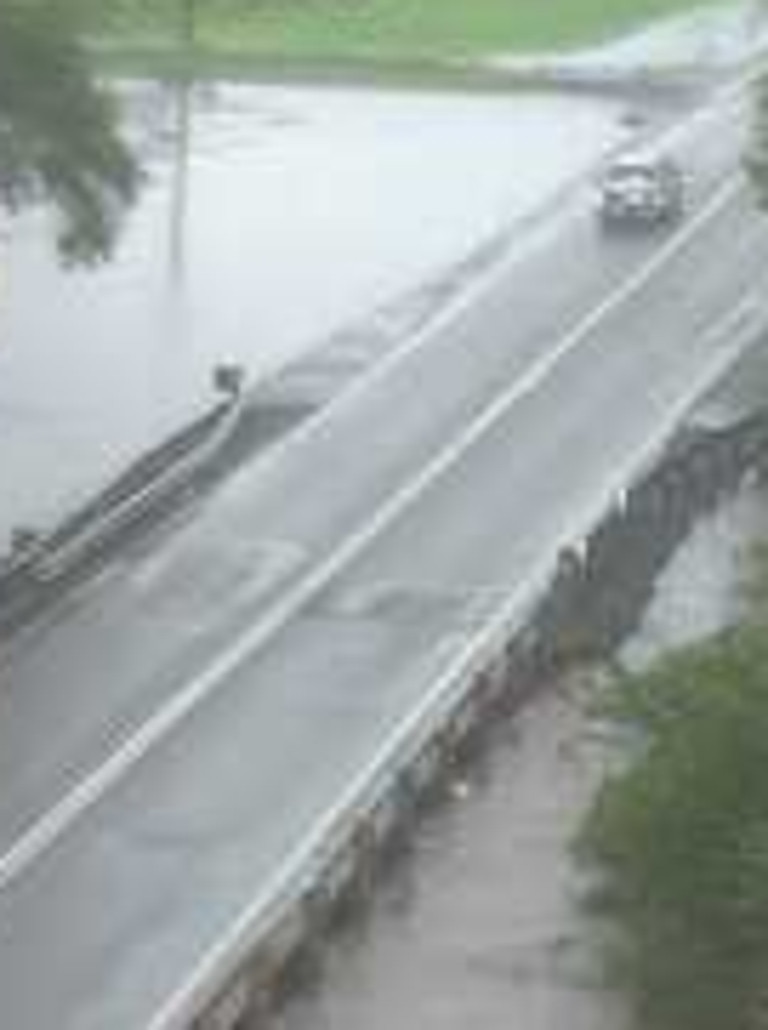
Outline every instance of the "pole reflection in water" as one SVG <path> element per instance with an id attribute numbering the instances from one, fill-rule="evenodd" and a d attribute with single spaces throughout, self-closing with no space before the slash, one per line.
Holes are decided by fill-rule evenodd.
<path id="1" fill-rule="evenodd" d="M 192 95 L 193 85 L 188 77 L 182 75 L 174 87 L 175 97 L 175 113 L 173 163 L 173 174 L 170 189 L 170 223 L 169 276 L 172 286 L 176 289 L 183 288 L 185 276 L 186 231 L 189 203 L 190 171 L 190 154 L 192 123 Z"/>

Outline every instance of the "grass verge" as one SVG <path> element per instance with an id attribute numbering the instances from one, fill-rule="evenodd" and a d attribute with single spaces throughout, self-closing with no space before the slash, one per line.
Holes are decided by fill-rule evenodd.
<path id="1" fill-rule="evenodd" d="M 262 60 L 374 66 L 421 62 L 428 68 L 447 62 L 475 61 L 494 54 L 566 48 L 595 42 L 637 26 L 656 17 L 717 4 L 719 0 L 521 0 L 260 0 L 193 0 L 190 9 L 194 16 L 194 61 L 210 63 L 217 56 L 227 61 Z M 178 50 L 185 31 L 185 0 L 64 0 L 75 7 L 91 31 L 109 43 L 113 53 L 155 59 Z"/>

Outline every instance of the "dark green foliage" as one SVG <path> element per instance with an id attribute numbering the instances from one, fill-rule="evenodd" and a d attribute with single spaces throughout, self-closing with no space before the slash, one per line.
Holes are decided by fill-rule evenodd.
<path id="1" fill-rule="evenodd" d="M 745 159 L 745 165 L 759 205 L 764 210 L 768 210 L 768 75 L 762 75 L 754 87 L 754 94 L 751 137 Z"/>
<path id="2" fill-rule="evenodd" d="M 621 927 L 621 944 L 613 943 L 610 959 L 634 1001 L 638 1027 L 648 1030 L 754 1030 L 768 1026 L 768 716 L 768 642 L 763 625 L 741 628 L 670 658 L 648 675 L 622 683 L 609 702 L 610 715 L 627 732 L 631 745 L 626 769 L 605 782 L 579 842 L 580 853 L 601 873 L 592 903 Z"/>
<path id="3" fill-rule="evenodd" d="M 93 260 L 104 256 L 110 249 L 121 212 L 134 196 L 138 179 L 135 165 L 115 130 L 115 113 L 107 93 L 96 86 L 89 74 L 85 58 L 60 10 L 54 11 L 27 1 L 15 3 L 0 2 L 0 201 L 12 210 L 43 197 L 51 202 L 60 215 L 59 246 L 66 260 Z"/>

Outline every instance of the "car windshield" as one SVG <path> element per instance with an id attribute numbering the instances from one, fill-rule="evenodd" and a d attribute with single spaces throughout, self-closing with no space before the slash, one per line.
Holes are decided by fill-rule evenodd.
<path id="1" fill-rule="evenodd" d="M 628 179 L 645 178 L 649 179 L 656 177 L 658 171 L 656 166 L 638 161 L 634 162 L 626 161 L 615 165 L 607 170 L 606 177 L 610 182 L 621 182 Z"/>

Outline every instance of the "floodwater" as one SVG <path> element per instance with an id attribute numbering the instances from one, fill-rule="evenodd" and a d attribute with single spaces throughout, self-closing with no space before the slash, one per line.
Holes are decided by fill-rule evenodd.
<path id="1" fill-rule="evenodd" d="M 146 162 L 149 183 L 130 218 L 113 261 L 95 270 L 64 271 L 57 265 L 46 215 L 40 211 L 13 222 L 0 245 L 0 552 L 12 524 L 48 527 L 130 458 L 197 412 L 211 399 L 211 367 L 223 360 L 243 363 L 252 382 L 321 344 L 326 338 L 466 256 L 477 246 L 549 202 L 565 184 L 586 171 L 622 130 L 618 105 L 550 96 L 479 96 L 253 85 L 200 87 L 189 96 L 148 83 L 124 87 L 130 133 Z"/>
<path id="2" fill-rule="evenodd" d="M 622 649 L 621 660 L 631 669 L 643 668 L 667 651 L 713 634 L 746 614 L 750 568 L 754 545 L 768 536 L 768 490 L 748 480 L 743 488 L 698 522 L 656 581 L 654 596 L 638 630 Z M 749 347 L 700 401 L 688 418 L 688 429 L 696 432 L 721 431 L 763 411 L 768 388 L 768 340 L 762 335 Z"/>
<path id="3" fill-rule="evenodd" d="M 751 549 L 755 542 L 768 535 L 768 494 L 749 486 L 712 515 L 697 525 L 670 565 L 658 579 L 654 601 L 649 607 L 639 631 L 623 650 L 623 662 L 631 669 L 642 668 L 670 649 L 705 637 L 733 622 L 744 613 L 745 586 L 748 581 Z"/>

